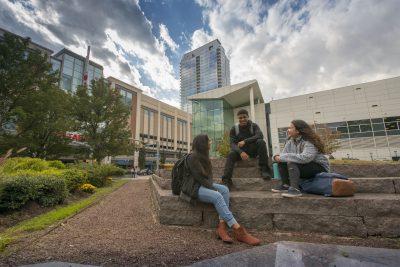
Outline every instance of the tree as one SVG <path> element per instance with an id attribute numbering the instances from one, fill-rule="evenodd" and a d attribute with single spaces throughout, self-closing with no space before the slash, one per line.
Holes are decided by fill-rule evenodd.
<path id="1" fill-rule="evenodd" d="M 130 153 L 134 149 L 129 139 L 130 135 L 130 131 L 128 127 L 129 108 L 124 104 L 118 91 L 109 87 L 109 82 L 102 78 L 100 80 L 92 80 L 90 88 L 79 86 L 73 101 L 73 116 L 76 122 L 75 129 L 83 135 L 85 141 L 89 146 L 91 150 L 91 157 L 100 163 L 103 158 L 107 156 L 112 156 Z"/>
<path id="2" fill-rule="evenodd" d="M 23 154 L 35 157 L 46 158 L 68 153 L 71 149 L 69 145 L 70 141 L 62 135 L 72 126 L 69 114 L 70 96 L 57 87 L 57 76 L 53 72 L 47 56 L 37 51 L 28 48 L 29 39 L 23 39 L 17 36 L 6 33 L 0 46 L 0 152 L 10 148 L 27 147 Z M 4 130 L 5 126 L 9 126 L 12 130 Z"/>
<path id="3" fill-rule="evenodd" d="M 166 156 L 165 149 L 163 149 L 160 156 L 160 164 L 165 164 L 166 160 Z"/>
<path id="4" fill-rule="evenodd" d="M 221 157 L 226 158 L 228 155 L 230 151 L 230 133 L 229 131 L 225 131 L 223 137 L 222 136 L 222 140 L 217 146 L 217 151 Z"/>
<path id="5" fill-rule="evenodd" d="M 145 148 L 143 145 L 141 148 L 140 146 L 139 153 L 138 161 L 139 167 L 140 169 L 144 169 L 145 167 L 145 155 L 146 153 Z"/>
<path id="6" fill-rule="evenodd" d="M 325 151 L 328 155 L 332 156 L 332 152 L 333 154 L 340 146 L 339 140 L 340 138 L 340 132 L 335 132 L 330 128 L 329 128 L 324 125 L 319 125 L 317 131 L 317 133 L 321 139 L 321 140 L 324 145 Z"/>

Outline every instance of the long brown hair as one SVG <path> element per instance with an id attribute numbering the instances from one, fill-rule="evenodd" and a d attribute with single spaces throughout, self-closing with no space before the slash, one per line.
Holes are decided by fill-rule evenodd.
<path id="1" fill-rule="evenodd" d="M 304 140 L 311 142 L 317 149 L 319 152 L 325 154 L 325 147 L 323 143 L 320 138 L 305 121 L 301 120 L 293 120 L 291 122 L 300 134 Z"/>
<path id="2" fill-rule="evenodd" d="M 209 151 L 208 144 L 209 140 L 208 135 L 204 134 L 199 134 L 201 135 L 198 135 L 193 139 L 193 143 L 192 148 L 194 157 L 198 160 L 202 168 L 202 173 L 206 176 L 212 176 L 212 168 L 209 156 Z"/>

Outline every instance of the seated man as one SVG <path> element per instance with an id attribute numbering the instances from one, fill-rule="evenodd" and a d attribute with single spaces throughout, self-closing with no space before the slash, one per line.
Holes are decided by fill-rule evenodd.
<path id="1" fill-rule="evenodd" d="M 238 111 L 237 115 L 239 123 L 232 127 L 230 131 L 230 136 L 231 150 L 227 158 L 224 171 L 224 174 L 222 178 L 222 181 L 230 190 L 233 184 L 231 179 L 234 166 L 234 163 L 239 160 L 247 160 L 251 157 L 254 158 L 259 156 L 259 165 L 264 179 L 271 179 L 270 170 L 268 164 L 268 159 L 266 145 L 265 141 L 263 139 L 263 135 L 258 125 L 250 120 L 247 110 L 242 109 Z"/>

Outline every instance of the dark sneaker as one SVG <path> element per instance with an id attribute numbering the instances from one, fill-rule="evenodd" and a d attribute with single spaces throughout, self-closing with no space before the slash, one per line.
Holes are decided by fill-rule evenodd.
<path id="1" fill-rule="evenodd" d="M 275 188 L 271 189 L 272 192 L 277 193 L 283 193 L 288 192 L 289 186 L 285 185 L 281 185 Z"/>
<path id="2" fill-rule="evenodd" d="M 222 184 L 226 185 L 230 191 L 231 191 L 231 190 L 233 186 L 232 179 L 230 179 L 222 178 L 221 181 L 222 179 Z"/>
<path id="3" fill-rule="evenodd" d="M 302 196 L 302 194 L 300 190 L 293 187 L 289 187 L 288 192 L 284 193 L 282 193 L 281 197 L 287 197 L 291 198 L 300 197 Z"/>
<path id="4" fill-rule="evenodd" d="M 272 177 L 270 172 L 268 168 L 266 167 L 262 167 L 260 168 L 261 170 L 261 174 L 263 179 L 268 180 L 272 179 L 270 178 Z"/>

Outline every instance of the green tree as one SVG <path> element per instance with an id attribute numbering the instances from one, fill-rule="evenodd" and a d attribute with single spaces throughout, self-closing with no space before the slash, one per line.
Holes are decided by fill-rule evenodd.
<path id="1" fill-rule="evenodd" d="M 166 160 L 166 154 L 164 149 L 163 149 L 160 156 L 160 164 L 165 164 Z"/>
<path id="2" fill-rule="evenodd" d="M 221 142 L 217 145 L 217 151 L 221 157 L 222 157 L 226 158 L 228 155 L 230 151 L 230 136 L 229 131 L 225 131 Z"/>
<path id="3" fill-rule="evenodd" d="M 79 86 L 73 101 L 73 116 L 76 122 L 76 130 L 83 134 L 85 142 L 89 145 L 91 152 L 91 157 L 100 163 L 103 158 L 107 156 L 112 156 L 130 153 L 134 149 L 129 139 L 130 135 L 130 131 L 128 127 L 129 108 L 124 104 L 118 91 L 111 88 L 107 80 L 106 79 L 92 80 L 90 88 Z"/>
<path id="4" fill-rule="evenodd" d="M 138 161 L 139 167 L 141 170 L 145 168 L 145 155 L 146 153 L 145 148 L 143 145 L 141 148 L 140 146 L 139 153 Z"/>
<path id="5" fill-rule="evenodd" d="M 71 149 L 69 140 L 62 135 L 72 126 L 69 114 L 70 96 L 57 87 L 57 76 L 53 72 L 47 56 L 35 50 L 28 48 L 29 39 L 23 39 L 17 36 L 5 33 L 4 40 L 0 45 L 0 152 L 10 148 L 27 147 L 23 154 L 35 157 L 45 158 L 65 154 Z M 9 126 L 9 130 L 3 130 Z"/>

